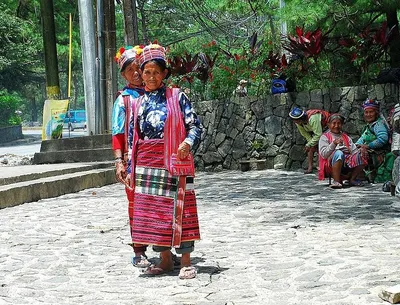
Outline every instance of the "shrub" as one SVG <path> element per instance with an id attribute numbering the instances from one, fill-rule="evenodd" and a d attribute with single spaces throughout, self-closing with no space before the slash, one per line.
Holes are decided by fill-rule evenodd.
<path id="1" fill-rule="evenodd" d="M 20 97 L 15 93 L 10 93 L 6 90 L 0 90 L 0 125 L 1 127 L 13 125 L 21 125 L 21 119 L 16 113 L 17 110 L 22 101 Z"/>

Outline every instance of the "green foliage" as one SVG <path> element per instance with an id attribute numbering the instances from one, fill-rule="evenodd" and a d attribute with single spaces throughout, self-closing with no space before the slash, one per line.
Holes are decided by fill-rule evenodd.
<path id="1" fill-rule="evenodd" d="M 20 84 L 35 78 L 38 71 L 36 67 L 38 65 L 40 48 L 39 37 L 35 32 L 36 27 L 32 21 L 23 19 L 16 16 L 5 3 L 1 3 L 0 6 L 0 89 L 18 90 Z"/>
<path id="2" fill-rule="evenodd" d="M 190 89 L 190 95 L 195 99 L 229 98 L 241 79 L 247 80 L 249 95 L 270 94 L 271 79 L 282 73 L 296 82 L 297 91 L 324 87 L 347 86 L 373 83 L 381 70 L 390 67 L 400 67 L 400 56 L 395 59 L 395 44 L 375 44 L 374 35 L 384 22 L 390 12 L 396 12 L 399 19 L 400 0 L 286 0 L 286 7 L 280 7 L 280 0 L 206 0 L 202 1 L 190 0 L 138 0 L 139 38 L 144 43 L 156 40 L 168 48 L 169 56 L 181 56 L 187 53 L 193 56 L 202 52 L 216 61 L 206 75 L 195 71 L 182 75 L 176 75 L 170 78 L 170 84 Z M 35 120 L 40 117 L 44 99 L 44 76 L 43 43 L 41 35 L 41 21 L 39 0 L 21 1 L 3 0 L 0 6 L 0 90 L 16 91 L 21 98 L 19 109 L 23 112 L 24 120 Z M 84 105 L 82 68 L 80 40 L 79 19 L 77 0 L 58 0 L 54 4 L 61 95 L 66 98 L 68 85 L 69 41 L 69 13 L 73 20 L 72 89 L 71 104 L 75 108 L 80 108 Z M 281 24 L 286 21 L 288 35 L 296 36 L 296 27 L 302 28 L 305 33 L 321 29 L 324 36 L 323 49 L 311 58 L 299 54 L 295 59 L 287 54 L 289 64 L 283 68 L 272 67 L 265 64 L 270 53 L 282 55 L 282 43 L 288 42 L 288 37 L 281 37 Z M 122 5 L 116 4 L 116 23 L 117 47 L 125 45 L 124 38 Z M 355 42 L 349 47 L 345 47 L 339 43 L 343 39 Z M 119 89 L 125 83 L 119 78 Z M 258 34 L 254 43 L 254 33 Z"/>
<path id="3" fill-rule="evenodd" d="M 7 90 L 0 90 L 0 126 L 5 127 L 3 126 L 17 125 L 21 124 L 21 119 L 16 113 L 17 110 L 21 102 L 21 100 L 17 93 L 10 93 L 9 94 Z"/>

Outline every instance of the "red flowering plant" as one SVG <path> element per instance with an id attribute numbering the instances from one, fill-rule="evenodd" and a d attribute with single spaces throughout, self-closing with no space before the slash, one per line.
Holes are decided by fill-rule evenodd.
<path id="1" fill-rule="evenodd" d="M 209 79 L 212 83 L 213 77 L 212 71 L 217 57 L 218 57 L 218 53 L 213 56 L 200 52 L 196 56 L 196 64 L 193 68 L 194 73 L 195 71 L 195 75 L 204 85 Z"/>
<path id="2" fill-rule="evenodd" d="M 168 58 L 168 63 L 171 71 L 171 75 L 173 76 L 177 76 L 179 80 L 183 81 L 187 81 L 190 85 L 193 81 L 193 74 L 194 68 L 197 62 L 197 55 L 192 56 L 186 52 L 182 55 L 182 56 L 178 55 L 171 57 L 173 58 Z"/>
<path id="3" fill-rule="evenodd" d="M 215 97 L 222 97 L 230 96 L 238 84 L 240 80 L 244 80 L 248 81 L 248 90 L 250 95 L 255 93 L 257 89 L 255 84 L 260 82 L 260 76 L 262 76 L 260 72 L 257 68 L 259 66 L 261 47 L 264 40 L 258 40 L 257 34 L 255 31 L 248 39 L 248 45 L 237 47 L 225 48 L 219 47 L 218 50 L 222 56 L 220 56 L 214 73 L 216 74 L 215 81 L 216 88 L 219 89 L 213 91 Z"/>
<path id="4" fill-rule="evenodd" d="M 344 38 L 339 39 L 338 44 L 342 47 L 341 54 L 347 58 L 353 63 L 361 68 L 363 73 L 379 68 L 379 62 L 382 61 L 382 57 L 386 56 L 387 54 L 389 44 L 393 36 L 394 27 L 389 29 L 385 20 L 377 29 L 373 29 L 369 26 L 364 29 L 361 33 L 354 37 Z"/>
<path id="5" fill-rule="evenodd" d="M 312 58 L 316 59 L 323 50 L 326 43 L 327 34 L 322 34 L 322 30 L 319 28 L 312 32 L 310 31 L 306 32 L 301 28 L 297 26 L 296 31 L 297 37 L 295 36 L 288 35 L 288 43 L 284 44 L 284 48 L 293 54 L 297 55 L 301 58 Z"/>
<path id="6" fill-rule="evenodd" d="M 274 54 L 273 51 L 270 51 L 267 58 L 263 61 L 262 65 L 262 69 L 269 72 L 271 77 L 274 77 L 283 73 L 285 73 L 285 69 L 288 67 L 288 63 L 285 54 L 281 55 L 277 53 L 278 54 Z"/>

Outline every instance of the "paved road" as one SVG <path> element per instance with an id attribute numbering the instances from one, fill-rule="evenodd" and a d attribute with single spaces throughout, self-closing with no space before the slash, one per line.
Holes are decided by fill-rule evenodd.
<path id="1" fill-rule="evenodd" d="M 210 304 L 333 305 L 387 305 L 377 295 L 381 288 L 397 284 L 399 280 L 400 226 L 400 202 L 388 193 L 382 193 L 380 185 L 369 185 L 363 188 L 328 189 L 324 183 L 317 182 L 315 176 L 292 172 L 266 170 L 245 172 L 229 171 L 218 173 L 199 173 L 196 181 L 202 238 L 196 245 L 193 260 L 200 272 L 195 280 L 178 280 L 178 272 L 158 277 L 143 277 L 139 270 L 130 265 L 129 229 L 127 219 L 127 206 L 123 189 L 118 184 L 0 210 L 0 304 L 78 304 L 203 305 Z M 149 251 L 149 257 L 156 257 L 155 252 Z"/>
<path id="2" fill-rule="evenodd" d="M 24 129 L 22 134 L 25 136 L 25 140 L 14 141 L 9 143 L 5 143 L 0 146 L 0 156 L 8 154 L 11 154 L 19 156 L 28 156 L 32 157 L 36 152 L 40 152 L 41 142 L 41 129 Z M 63 138 L 76 137 L 85 136 L 85 131 L 77 129 L 70 133 L 67 129 L 63 129 Z"/>

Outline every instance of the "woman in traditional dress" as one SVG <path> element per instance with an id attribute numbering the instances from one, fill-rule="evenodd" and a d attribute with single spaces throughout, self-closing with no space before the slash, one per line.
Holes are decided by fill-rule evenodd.
<path id="1" fill-rule="evenodd" d="M 130 201 L 134 202 L 132 214 L 132 237 L 134 243 L 147 244 L 153 245 L 153 250 L 160 253 L 160 264 L 151 266 L 144 272 L 149 275 L 159 275 L 173 270 L 174 266 L 171 250 L 173 246 L 178 254 L 182 254 L 179 278 L 194 278 L 197 270 L 191 264 L 190 254 L 194 249 L 194 241 L 200 239 L 195 193 L 193 187 L 193 179 L 194 163 L 191 152 L 199 143 L 202 130 L 202 126 L 187 97 L 181 90 L 166 88 L 164 81 L 169 73 L 166 64 L 165 49 L 156 43 L 145 46 L 139 58 L 141 73 L 145 86 L 145 94 L 134 102 L 130 133 L 132 146 L 131 158 L 128 179 L 133 191 Z M 187 169 L 180 169 L 180 174 L 172 172 L 178 167 L 175 163 L 186 164 Z"/>
<path id="2" fill-rule="evenodd" d="M 122 90 L 118 92 L 117 97 L 114 103 L 112 115 L 112 146 L 115 158 L 116 172 L 116 177 L 118 181 L 125 183 L 126 175 L 126 169 L 128 154 L 128 135 L 131 105 L 133 100 L 139 96 L 143 95 L 144 91 L 143 81 L 140 72 L 138 57 L 142 50 L 140 46 L 129 47 L 121 47 L 117 53 L 115 59 L 119 67 L 121 75 L 125 80 L 127 84 Z M 144 268 L 150 266 L 150 264 L 145 253 L 147 246 L 139 244 L 132 244 L 134 255 L 132 258 L 132 264 L 137 267 Z M 128 197 L 132 191 L 127 186 L 126 191 Z"/>
<path id="3" fill-rule="evenodd" d="M 323 180 L 326 174 L 332 175 L 334 182 L 329 186 L 335 189 L 342 188 L 343 184 L 342 178 L 342 174 L 346 174 L 349 175 L 349 184 L 352 186 L 362 186 L 362 184 L 357 178 L 360 173 L 367 164 L 367 160 L 362 155 L 359 150 L 348 135 L 342 131 L 342 129 L 344 122 L 344 117 L 339 114 L 331 114 L 328 120 L 328 131 L 322 134 L 319 141 L 319 179 Z"/>
<path id="4" fill-rule="evenodd" d="M 369 98 L 365 101 L 364 101 L 362 106 L 364 114 L 364 119 L 367 124 L 363 129 L 361 136 L 356 142 L 356 145 L 360 148 L 362 153 L 368 160 L 368 168 L 366 169 L 366 173 L 370 182 L 384 182 L 392 178 L 391 174 L 393 166 L 393 162 L 395 158 L 391 151 L 389 140 L 389 127 L 384 117 L 380 115 L 380 103 L 377 101 Z M 388 160 L 392 158 L 392 162 L 387 162 L 385 163 L 392 165 L 386 170 L 387 174 L 378 175 L 378 168 Z"/>

